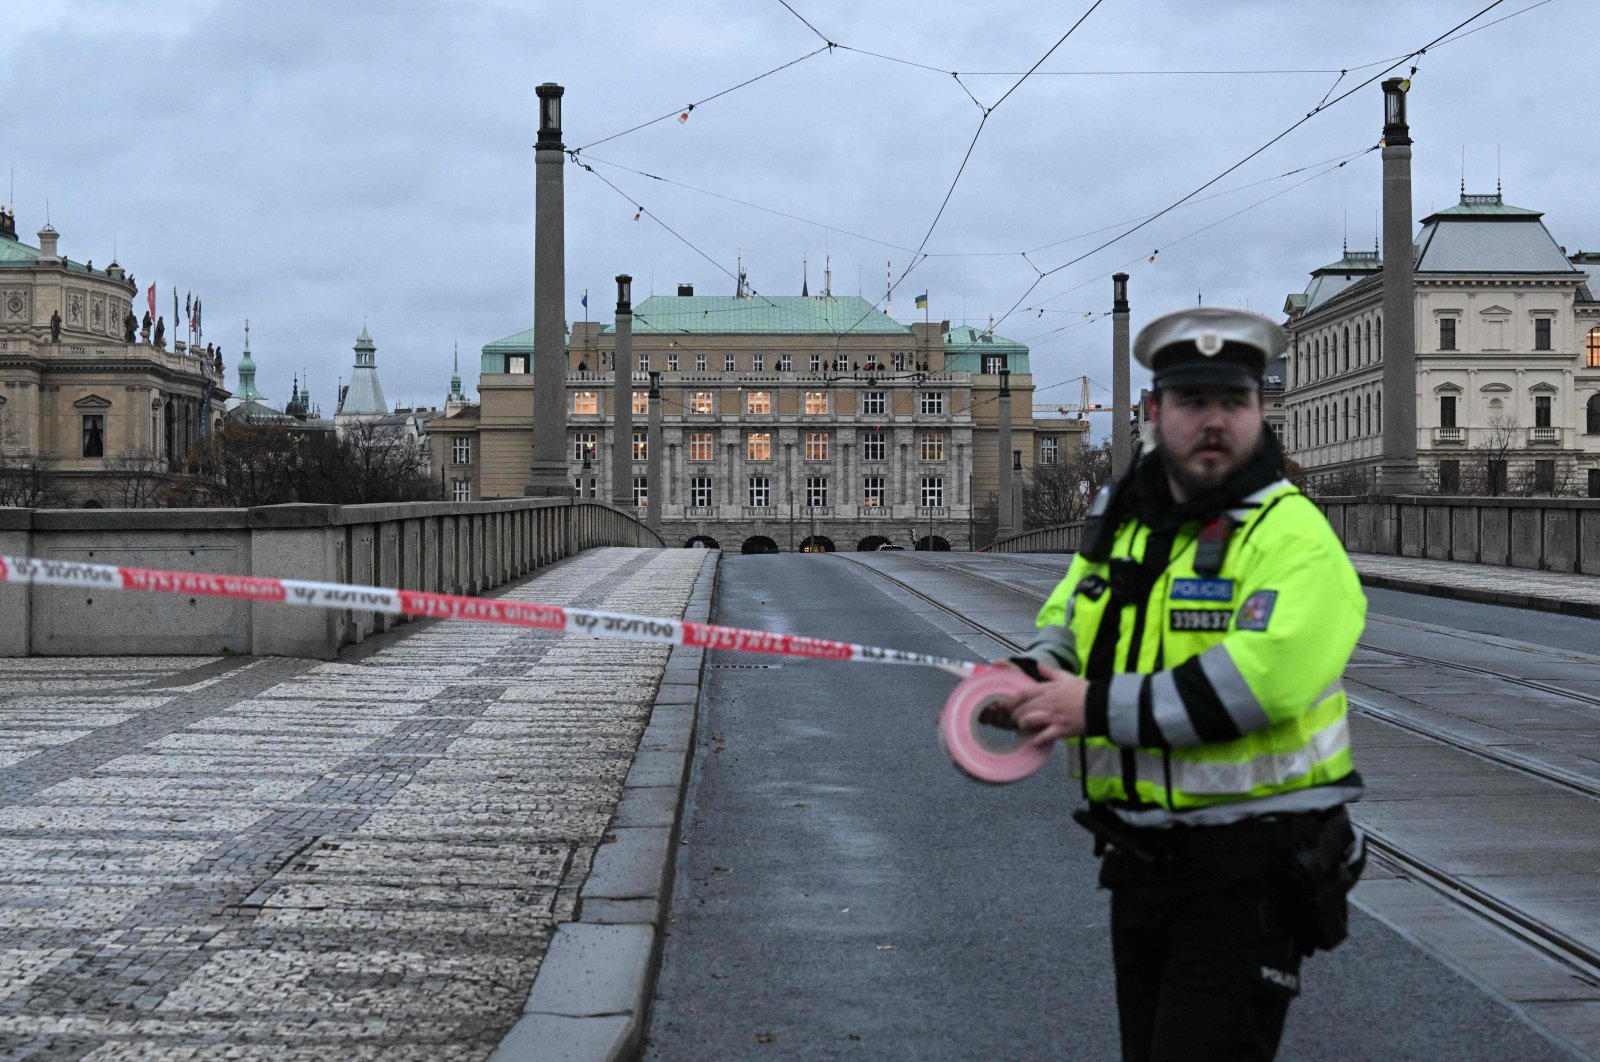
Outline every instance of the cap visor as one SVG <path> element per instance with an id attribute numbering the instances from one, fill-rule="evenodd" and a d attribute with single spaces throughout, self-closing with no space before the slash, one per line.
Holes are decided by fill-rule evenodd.
<path id="1" fill-rule="evenodd" d="M 1261 386 L 1261 379 L 1242 366 L 1215 362 L 1207 362 L 1172 367 L 1157 373 L 1152 380 L 1155 388 L 1197 387 L 1218 387 L 1258 391 Z"/>

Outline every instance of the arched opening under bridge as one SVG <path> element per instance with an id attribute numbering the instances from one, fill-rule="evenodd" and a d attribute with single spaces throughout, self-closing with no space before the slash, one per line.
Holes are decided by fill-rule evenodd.
<path id="1" fill-rule="evenodd" d="M 720 548 L 717 540 L 707 535 L 695 535 L 686 542 L 686 548 L 696 548 L 715 549 Z"/>
<path id="2" fill-rule="evenodd" d="M 950 551 L 951 547 L 949 541 L 940 536 L 934 535 L 932 536 L 924 536 L 916 541 L 914 548 L 917 551 Z"/>
<path id="3" fill-rule="evenodd" d="M 859 551 L 875 551 L 880 546 L 887 544 L 890 540 L 881 535 L 870 535 L 860 540 L 856 548 Z"/>
<path id="4" fill-rule="evenodd" d="M 741 546 L 741 554 L 774 554 L 779 552 L 777 543 L 769 537 L 757 535 L 746 539 Z"/>
<path id="5" fill-rule="evenodd" d="M 802 553 L 836 552 L 835 542 L 826 536 L 813 535 L 802 540 L 800 548 Z"/>

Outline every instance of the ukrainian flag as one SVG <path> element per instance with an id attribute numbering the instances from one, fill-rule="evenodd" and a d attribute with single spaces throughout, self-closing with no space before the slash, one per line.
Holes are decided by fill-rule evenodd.
<path id="1" fill-rule="evenodd" d="M 919 309 L 926 309 L 928 306 L 928 294 L 925 290 L 925 292 L 917 296 L 915 300 L 915 306 Z"/>

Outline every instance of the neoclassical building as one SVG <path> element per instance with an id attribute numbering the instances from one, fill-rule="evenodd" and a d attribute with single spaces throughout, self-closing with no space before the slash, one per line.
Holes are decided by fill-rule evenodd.
<path id="1" fill-rule="evenodd" d="M 618 441 L 612 430 L 614 323 L 574 322 L 566 342 L 566 448 L 574 489 L 590 497 L 612 498 L 612 448 L 629 446 L 632 480 L 625 492 L 646 508 L 650 374 L 660 374 L 662 435 L 662 535 L 669 544 L 714 544 L 732 550 L 858 549 L 884 542 L 965 549 L 996 507 L 1000 486 L 998 429 L 1002 367 L 1008 371 L 1012 440 L 1026 475 L 1036 462 L 1061 460 L 1082 434 L 1077 425 L 1039 432 L 1031 419 L 1032 383 L 1027 348 L 978 328 L 950 328 L 949 322 L 900 323 L 857 296 L 698 296 L 685 284 L 675 296 L 651 296 L 633 309 L 632 438 Z M 531 446 L 533 333 L 530 329 L 483 347 L 478 402 L 435 421 L 434 474 L 457 499 L 521 496 L 528 481 Z"/>
<path id="2" fill-rule="evenodd" d="M 1538 211 L 1507 205 L 1501 196 L 1463 194 L 1458 204 L 1425 217 L 1414 247 L 1417 416 L 1417 448 L 1424 479 L 1441 493 L 1600 494 L 1600 309 L 1590 279 L 1597 255 L 1568 255 L 1547 230 Z M 1368 487 L 1381 456 L 1383 323 L 1381 261 L 1377 251 L 1347 251 L 1337 261 L 1314 270 L 1306 290 L 1289 296 L 1285 305 L 1290 342 L 1285 413 L 1286 448 L 1316 489 L 1356 493 Z"/>
<path id="3" fill-rule="evenodd" d="M 205 433 L 220 422 L 228 393 L 216 360 L 188 351 L 182 341 L 156 343 L 136 326 L 136 283 L 115 261 L 103 269 L 68 258 L 59 251 L 60 234 L 48 224 L 38 232 L 37 247 L 19 240 L 13 213 L 0 210 L 0 451 L 8 462 L 35 464 L 53 486 L 57 502 L 108 506 L 131 504 L 124 491 L 132 475 L 144 483 L 182 476 Z"/>

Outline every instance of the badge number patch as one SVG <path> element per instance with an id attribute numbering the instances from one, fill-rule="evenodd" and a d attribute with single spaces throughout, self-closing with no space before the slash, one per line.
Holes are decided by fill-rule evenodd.
<path id="1" fill-rule="evenodd" d="M 1170 626 L 1173 631 L 1226 631 L 1234 612 L 1227 609 L 1176 609 L 1170 612 Z"/>
<path id="2" fill-rule="evenodd" d="M 1182 601 L 1232 602 L 1233 594 L 1233 579 L 1177 579 L 1173 582 L 1170 596 L 1172 600 Z"/>
<path id="3" fill-rule="evenodd" d="M 1277 591 L 1259 591 L 1246 599 L 1239 609 L 1235 626 L 1239 630 L 1267 631 L 1277 595 Z"/>

